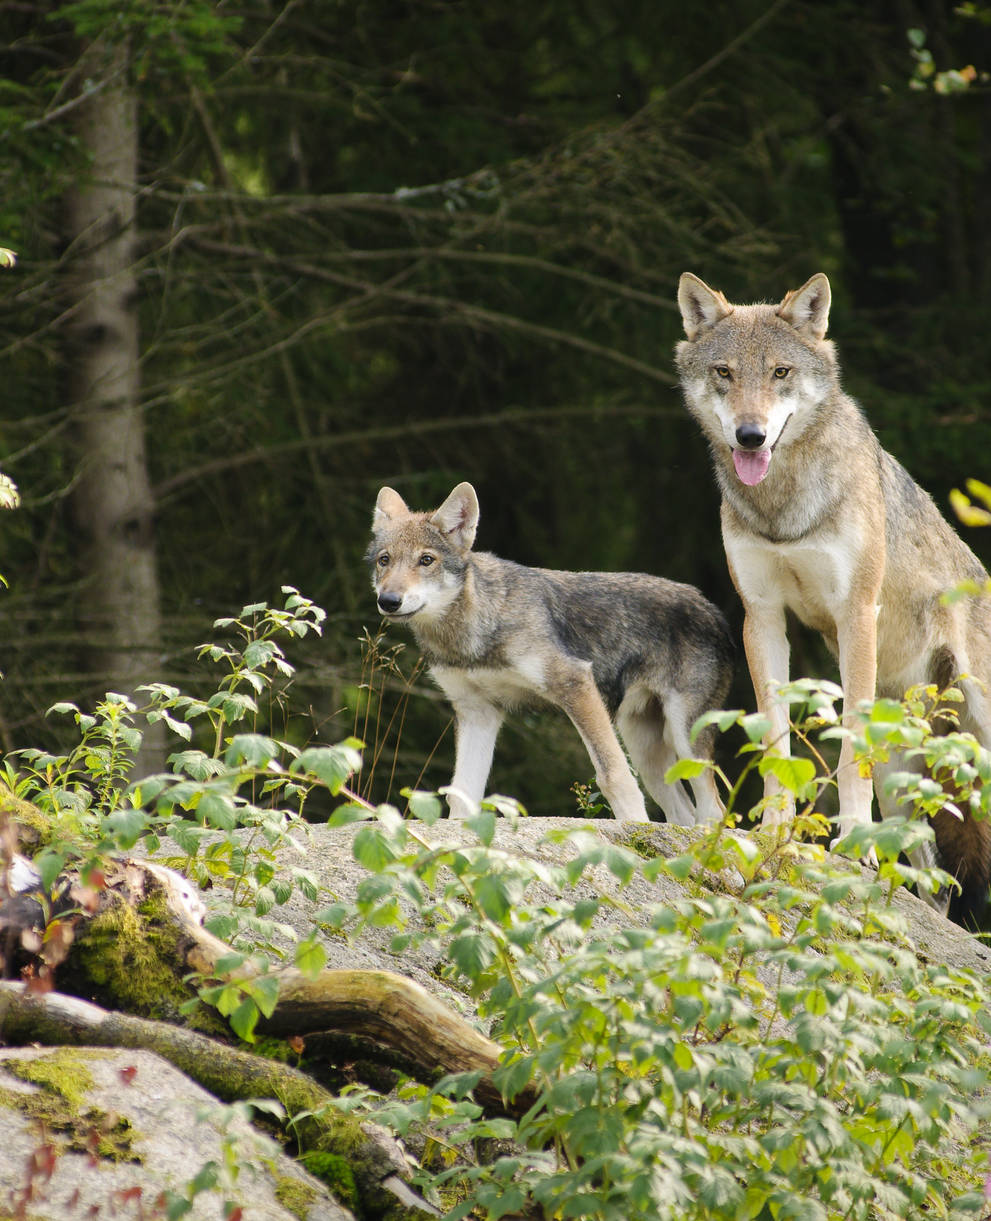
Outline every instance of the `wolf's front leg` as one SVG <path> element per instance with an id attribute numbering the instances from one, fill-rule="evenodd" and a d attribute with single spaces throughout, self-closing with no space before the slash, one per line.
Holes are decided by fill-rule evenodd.
<path id="1" fill-rule="evenodd" d="M 644 800 L 618 739 L 607 709 L 592 677 L 590 664 L 583 662 L 567 675 L 558 675 L 550 692 L 575 725 L 588 751 L 600 790 L 608 801 L 617 821 L 649 822 Z"/>
<path id="2" fill-rule="evenodd" d="M 841 680 L 843 691 L 843 724 L 848 729 L 855 728 L 859 719 L 857 709 L 860 702 L 874 700 L 876 687 L 876 631 L 877 607 L 873 602 L 866 602 L 850 607 L 838 626 L 838 640 Z M 860 764 L 855 760 L 852 740 L 847 736 L 842 742 L 837 777 L 840 810 L 837 838 L 841 839 L 857 826 L 870 824 L 873 786 L 870 774 L 862 775 Z"/>
<path id="3" fill-rule="evenodd" d="M 743 632 L 745 652 L 759 710 L 768 720 L 770 727 L 764 743 L 782 756 L 790 757 L 790 725 L 787 705 L 774 695 L 774 688 L 788 682 L 790 658 L 784 610 L 781 605 L 745 604 L 745 616 Z M 761 825 L 766 828 L 791 821 L 795 815 L 794 797 L 781 788 L 777 779 L 769 772 L 765 778 L 764 793 L 766 802 Z"/>
<path id="4" fill-rule="evenodd" d="M 496 740 L 504 715 L 498 708 L 484 701 L 473 699 L 454 703 L 455 718 L 456 752 L 455 768 L 447 797 L 451 818 L 464 818 L 476 813 L 478 805 L 483 799 L 493 757 Z"/>

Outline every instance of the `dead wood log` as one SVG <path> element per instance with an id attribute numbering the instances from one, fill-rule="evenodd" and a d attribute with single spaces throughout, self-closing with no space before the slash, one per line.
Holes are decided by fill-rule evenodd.
<path id="1" fill-rule="evenodd" d="M 278 983 L 278 1001 L 272 1015 L 260 1018 L 257 1029 L 263 1034 L 286 1037 L 329 1032 L 350 1034 L 399 1054 L 421 1080 L 431 1083 L 445 1073 L 479 1072 L 476 1101 L 492 1113 L 521 1115 L 535 1102 L 535 1093 L 528 1089 L 510 1101 L 503 1098 L 491 1079 L 503 1053 L 501 1048 L 415 981 L 385 970 L 324 970 L 311 979 L 292 967 L 272 972 Z M 126 858 L 105 866 L 105 889 L 94 896 L 90 911 L 78 917 L 67 964 L 58 966 L 55 977 L 61 987 L 63 977 L 79 980 L 74 963 L 98 934 L 113 943 L 127 938 L 127 928 L 114 923 L 100 934 L 100 919 L 121 909 L 154 910 L 159 933 L 163 919 L 172 924 L 170 935 L 157 937 L 157 945 L 174 957 L 166 966 L 179 982 L 191 971 L 208 980 L 217 978 L 217 962 L 232 953 L 231 947 L 202 927 L 205 909 L 193 885 L 173 870 L 141 858 Z M 115 986 L 105 983 L 86 994 L 126 1010 L 141 1009 L 130 993 L 120 995 L 138 973 L 160 969 L 160 965 L 135 958 L 125 961 Z M 247 978 L 255 969 L 246 965 L 233 973 L 233 978 Z M 126 954 L 128 946 L 107 947 Z M 178 1020 L 177 1005 L 168 1020 Z"/>
<path id="2" fill-rule="evenodd" d="M 221 1100 L 278 1099 L 287 1114 L 287 1127 L 304 1151 L 330 1151 L 346 1158 L 355 1178 L 365 1212 L 392 1221 L 407 1221 L 441 1214 L 408 1186 L 409 1167 L 400 1148 L 379 1125 L 358 1122 L 334 1109 L 332 1096 L 304 1073 L 288 1065 L 240 1050 L 185 1028 L 107 1010 L 83 1000 L 55 992 L 32 994 L 24 983 L 0 982 L 0 1041 L 9 1045 L 40 1044 L 140 1049 L 155 1052 Z"/>

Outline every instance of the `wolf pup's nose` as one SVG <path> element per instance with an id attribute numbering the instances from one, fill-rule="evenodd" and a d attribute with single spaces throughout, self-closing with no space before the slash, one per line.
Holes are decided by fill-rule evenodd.
<path id="1" fill-rule="evenodd" d="M 402 604 L 403 595 L 391 592 L 383 592 L 378 595 L 377 603 L 380 610 L 384 613 L 390 614 L 396 612 Z"/>
<path id="2" fill-rule="evenodd" d="M 745 422 L 738 427 L 735 434 L 738 444 L 744 449 L 758 449 L 765 443 L 766 433 L 757 424 Z"/>

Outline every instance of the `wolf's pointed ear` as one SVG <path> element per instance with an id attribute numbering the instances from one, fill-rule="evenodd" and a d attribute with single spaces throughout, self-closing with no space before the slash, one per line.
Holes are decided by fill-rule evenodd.
<path id="1" fill-rule="evenodd" d="M 475 491 L 470 483 L 462 482 L 454 488 L 442 505 L 431 516 L 430 521 L 462 551 L 467 552 L 473 545 L 479 519 L 479 505 Z"/>
<path id="2" fill-rule="evenodd" d="M 391 488 L 386 486 L 381 488 L 378 494 L 373 515 L 372 529 L 377 530 L 390 521 L 409 513 L 408 507 L 400 495 Z"/>
<path id="3" fill-rule="evenodd" d="M 830 287 L 827 276 L 821 272 L 812 276 L 801 288 L 788 292 L 776 311 L 777 315 L 801 333 L 806 333 L 817 339 L 823 339 L 826 334 L 831 297 Z"/>
<path id="4" fill-rule="evenodd" d="M 712 325 L 733 312 L 733 308 L 721 292 L 713 290 L 694 274 L 686 272 L 679 277 L 678 302 L 686 335 L 689 340 L 693 340 L 701 329 Z"/>

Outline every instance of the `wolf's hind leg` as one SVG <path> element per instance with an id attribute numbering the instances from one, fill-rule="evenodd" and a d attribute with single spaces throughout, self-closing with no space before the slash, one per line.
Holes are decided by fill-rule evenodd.
<path id="1" fill-rule="evenodd" d="M 608 801 L 617 821 L 649 822 L 642 794 L 633 776 L 604 702 L 595 684 L 589 663 L 580 662 L 566 672 L 556 674 L 548 692 L 569 717 L 583 740 L 594 768 L 599 788 Z"/>
<path id="2" fill-rule="evenodd" d="M 912 816 L 911 805 L 899 803 L 896 793 L 886 789 L 886 778 L 896 772 L 914 771 L 920 774 L 925 770 L 920 760 L 907 757 L 901 754 L 894 754 L 888 761 L 875 763 L 873 770 L 873 781 L 879 810 L 883 819 L 895 815 Z M 940 864 L 936 842 L 929 840 L 923 842 L 907 854 L 911 866 L 916 869 L 931 869 Z M 951 887 L 944 886 L 933 892 L 919 888 L 916 893 L 928 904 L 941 914 L 946 916 L 952 895 Z"/>
<path id="3" fill-rule="evenodd" d="M 666 771 L 677 761 L 677 755 L 663 735 L 663 718 L 658 708 L 656 714 L 648 711 L 631 711 L 621 706 L 617 719 L 617 727 L 635 768 L 644 787 L 663 812 L 668 823 L 684 826 L 694 826 L 697 820 L 695 808 L 681 783 L 668 784 L 665 780 Z"/>
<path id="4" fill-rule="evenodd" d="M 688 826 L 721 820 L 725 811 L 719 796 L 712 770 L 709 766 L 689 780 L 694 799 L 694 806 L 681 782 L 670 784 L 665 781 L 666 772 L 680 759 L 697 758 L 708 763 L 711 759 L 715 731 L 707 730 L 694 746 L 690 739 L 691 719 L 684 698 L 674 691 L 661 693 L 643 687 L 629 691 L 617 714 L 617 725 L 644 786 L 664 812 L 668 822 Z"/>

